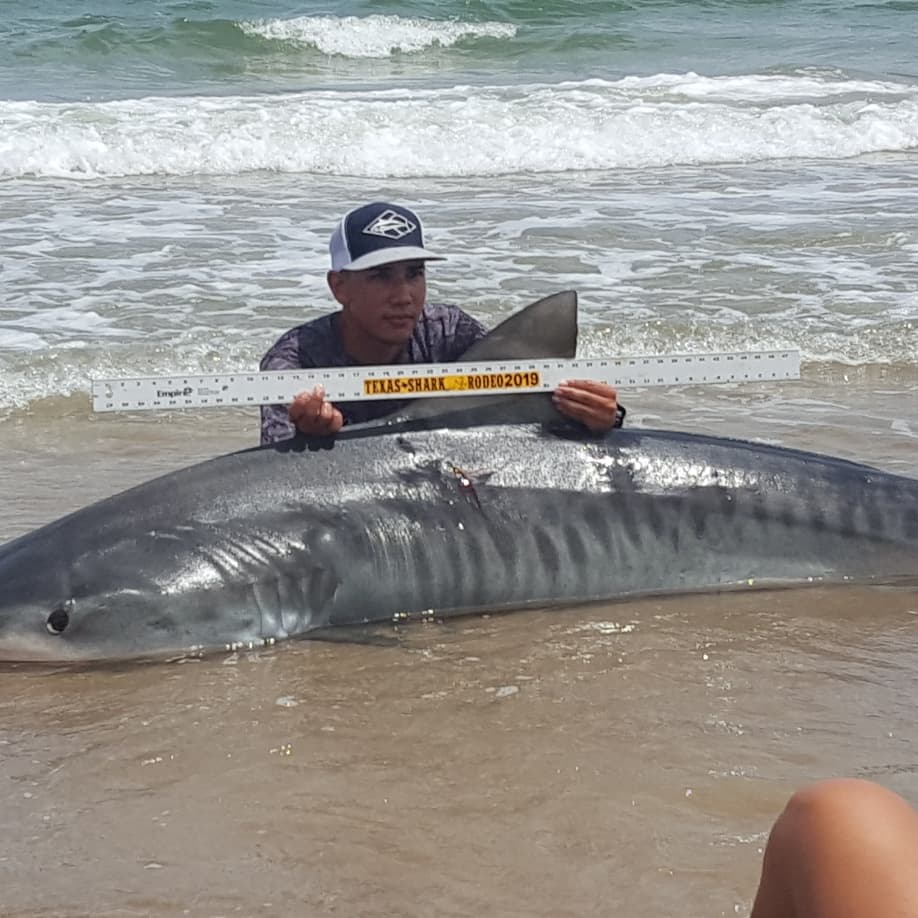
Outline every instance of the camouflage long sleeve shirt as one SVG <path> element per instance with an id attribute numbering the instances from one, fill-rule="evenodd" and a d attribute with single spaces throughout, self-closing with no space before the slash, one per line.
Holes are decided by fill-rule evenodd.
<path id="1" fill-rule="evenodd" d="M 471 344 L 487 333 L 482 324 L 456 306 L 444 304 L 426 304 L 406 348 L 404 363 L 436 363 L 457 361 Z M 266 354 L 260 364 L 261 370 L 280 370 L 325 367 L 353 366 L 358 364 L 345 351 L 335 330 L 333 313 L 296 327 L 282 335 Z M 405 404 L 405 400 L 370 400 L 337 403 L 336 407 L 342 412 L 345 424 L 364 422 L 389 414 Z M 288 405 L 268 405 L 261 408 L 261 443 L 268 444 L 294 436 L 295 428 L 288 415 Z"/>

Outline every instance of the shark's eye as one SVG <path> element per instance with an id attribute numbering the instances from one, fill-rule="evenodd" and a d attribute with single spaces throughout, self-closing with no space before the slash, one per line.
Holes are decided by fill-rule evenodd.
<path id="1" fill-rule="evenodd" d="M 68 627 L 70 618 L 69 608 L 63 606 L 59 606 L 52 611 L 47 618 L 46 625 L 48 632 L 53 635 L 59 635 Z"/>

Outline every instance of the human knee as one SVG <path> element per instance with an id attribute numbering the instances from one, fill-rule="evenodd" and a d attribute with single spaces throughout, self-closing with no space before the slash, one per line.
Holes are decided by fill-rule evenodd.
<path id="1" fill-rule="evenodd" d="M 882 843 L 886 834 L 904 829 L 913 830 L 918 824 L 914 812 L 903 799 L 884 787 L 867 780 L 844 778 L 821 781 L 802 788 L 793 794 L 775 825 L 776 834 L 791 844 L 808 847 L 814 844 L 843 843 L 845 839 Z"/>
<path id="2" fill-rule="evenodd" d="M 819 821 L 825 819 L 835 820 L 840 817 L 859 818 L 862 814 L 875 815 L 878 809 L 884 809 L 891 806 L 898 807 L 904 805 L 904 801 L 891 791 L 871 781 L 853 778 L 840 778 L 821 781 L 805 786 L 793 794 L 783 812 L 792 820 Z"/>
<path id="3" fill-rule="evenodd" d="M 752 918 L 786 918 L 790 916 L 881 916 L 918 915 L 918 879 L 914 875 L 914 866 L 918 859 L 918 815 L 901 797 L 873 782 L 854 779 L 835 779 L 811 784 L 794 793 L 773 827 L 765 854 L 763 876 Z"/>
<path id="4" fill-rule="evenodd" d="M 839 778 L 819 781 L 801 788 L 792 795 L 783 812 L 792 818 L 814 819 L 833 815 L 839 810 L 850 812 L 852 807 L 859 808 L 866 805 L 869 809 L 876 806 L 879 800 L 892 794 L 879 785 L 866 780 L 853 778 Z"/>

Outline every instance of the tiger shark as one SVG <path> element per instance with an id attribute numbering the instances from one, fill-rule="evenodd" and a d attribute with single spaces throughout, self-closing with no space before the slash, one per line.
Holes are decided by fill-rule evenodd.
<path id="1" fill-rule="evenodd" d="M 618 429 L 598 437 L 562 421 L 545 395 L 420 400 L 390 419 L 345 429 L 333 439 L 301 438 L 224 455 L 169 474 L 102 500 L 0 546 L 0 659 L 64 661 L 117 660 L 258 646 L 346 626 L 532 607 L 561 607 L 654 594 L 858 581 L 867 583 L 914 582 L 918 571 L 918 481 L 838 458 L 755 443 L 656 430 Z M 473 347 L 463 359 L 572 356 L 576 345 L 576 296 L 559 293 L 514 315 Z"/>

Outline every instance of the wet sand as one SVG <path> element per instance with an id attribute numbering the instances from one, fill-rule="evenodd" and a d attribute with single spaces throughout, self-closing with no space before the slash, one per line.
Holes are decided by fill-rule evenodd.
<path id="1" fill-rule="evenodd" d="M 387 631 L 373 643 L 293 642 L 262 651 L 182 662 L 79 668 L 0 667 L 0 914 L 5 916 L 278 915 L 747 916 L 767 830 L 794 786 L 837 773 L 873 777 L 918 803 L 918 739 L 913 694 L 918 674 L 918 591 L 851 587 L 647 599 L 596 607 L 477 617 Z M 181 465 L 254 442 L 254 416 L 225 414 L 194 417 L 91 418 L 78 406 L 6 420 L 0 454 L 1 538 L 12 537 L 75 507 Z M 628 402 L 633 417 L 650 426 L 700 426 L 721 434 L 756 434 L 918 475 L 918 406 L 913 382 L 816 380 L 781 390 L 707 390 L 697 404 L 688 393 L 636 393 Z"/>

